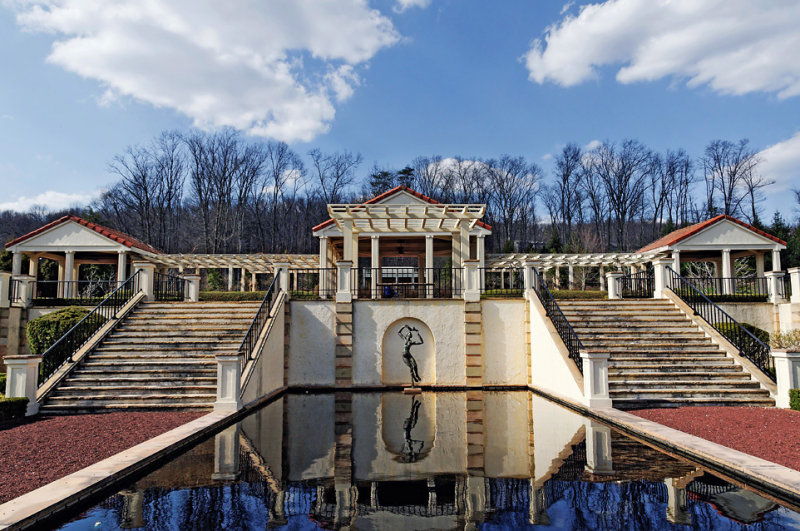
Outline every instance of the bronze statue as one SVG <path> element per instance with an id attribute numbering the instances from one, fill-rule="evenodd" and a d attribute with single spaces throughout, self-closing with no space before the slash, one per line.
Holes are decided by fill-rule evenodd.
<path id="1" fill-rule="evenodd" d="M 425 443 L 421 440 L 412 439 L 411 432 L 418 422 L 419 412 L 421 402 L 416 397 L 412 397 L 411 410 L 408 418 L 405 419 L 403 425 L 404 438 L 402 462 L 412 463 L 418 460 Z"/>
<path id="2" fill-rule="evenodd" d="M 425 344 L 418 329 L 405 324 L 398 332 L 398 334 L 404 341 L 403 361 L 409 368 L 412 381 L 412 387 L 421 380 L 415 358 L 411 355 L 410 350 L 412 346 Z M 415 333 L 418 340 L 414 340 Z"/>

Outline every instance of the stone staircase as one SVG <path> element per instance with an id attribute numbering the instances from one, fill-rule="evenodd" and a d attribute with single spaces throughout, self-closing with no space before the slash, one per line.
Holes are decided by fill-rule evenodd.
<path id="1" fill-rule="evenodd" d="M 707 405 L 775 406 L 767 391 L 717 345 L 695 326 L 683 312 L 667 300 L 559 300 L 559 305 L 586 349 L 609 352 L 609 388 L 614 407 L 623 409 Z"/>
<path id="2" fill-rule="evenodd" d="M 46 399 L 40 410 L 45 414 L 63 414 L 125 410 L 153 410 L 211 408 L 216 396 L 216 353 L 236 353 L 261 302 L 143 302 L 115 328 L 110 335 L 67 376 Z"/>

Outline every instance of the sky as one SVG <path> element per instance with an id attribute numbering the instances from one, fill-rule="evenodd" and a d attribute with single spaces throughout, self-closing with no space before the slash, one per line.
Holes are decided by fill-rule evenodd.
<path id="1" fill-rule="evenodd" d="M 568 141 L 587 146 L 634 137 L 657 151 L 682 148 L 697 158 L 711 139 L 748 140 L 760 154 L 762 175 L 776 181 L 762 206 L 769 217 L 776 208 L 792 219 L 798 215 L 791 190 L 800 186 L 800 2 L 794 0 L 615 0 L 593 3 L 535 0 L 225 0 L 0 0 L 0 209 L 26 210 L 37 203 L 53 210 L 89 201 L 115 181 L 107 163 L 129 145 L 145 144 L 164 129 L 234 127 L 253 138 L 282 140 L 303 155 L 313 148 L 359 152 L 364 156 L 363 175 L 375 164 L 399 168 L 421 155 L 496 157 L 503 154 L 522 155 L 551 175 L 553 157 Z"/>

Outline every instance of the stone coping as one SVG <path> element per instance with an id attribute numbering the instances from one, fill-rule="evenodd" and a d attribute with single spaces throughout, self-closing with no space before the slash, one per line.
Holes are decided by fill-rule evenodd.
<path id="1" fill-rule="evenodd" d="M 0 505 L 0 529 L 22 529 L 36 527 L 41 520 L 53 517 L 60 512 L 99 494 L 121 481 L 131 477 L 148 466 L 173 456 L 216 431 L 239 420 L 258 408 L 284 394 L 287 389 L 282 387 L 250 403 L 236 412 L 212 412 L 64 477 Z"/>
<path id="2" fill-rule="evenodd" d="M 599 421 L 641 442 L 684 460 L 689 461 L 732 483 L 756 489 L 761 494 L 791 508 L 796 511 L 800 511 L 800 472 L 778 464 L 663 425 L 614 408 L 590 408 L 577 402 L 531 386 L 531 391 L 591 419 Z"/>

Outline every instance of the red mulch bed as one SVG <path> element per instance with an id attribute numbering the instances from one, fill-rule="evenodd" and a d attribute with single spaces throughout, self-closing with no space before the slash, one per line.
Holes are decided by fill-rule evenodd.
<path id="1" fill-rule="evenodd" d="M 771 408 L 743 407 L 682 407 L 680 408 L 635 410 L 630 412 L 641 417 L 743 452 L 800 471 L 800 411 Z"/>
<path id="2" fill-rule="evenodd" d="M 49 417 L 44 417 L 12 427 L 0 430 L 0 504 L 28 492 L 79 470 L 199 417 L 205 414 L 200 412 L 121 412 L 115 413 Z"/>

